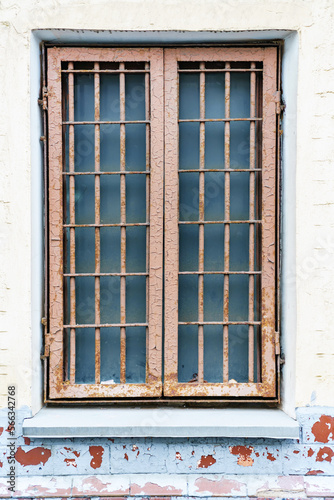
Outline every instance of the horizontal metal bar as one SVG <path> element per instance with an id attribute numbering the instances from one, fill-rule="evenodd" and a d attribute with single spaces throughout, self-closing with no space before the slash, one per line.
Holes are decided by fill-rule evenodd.
<path id="1" fill-rule="evenodd" d="M 240 321 L 232 322 L 234 321 L 226 321 L 228 322 L 220 321 L 222 322 L 216 321 L 217 322 L 211 321 L 206 322 L 204 321 L 200 322 L 196 321 L 198 322 L 178 322 L 179 325 L 228 325 L 261 325 L 261 321 L 255 321 L 251 322 L 247 321 L 244 322 Z"/>
<path id="2" fill-rule="evenodd" d="M 238 122 L 242 121 L 243 122 L 247 122 L 262 121 L 262 118 L 258 117 L 258 118 L 253 117 L 255 118 L 226 118 L 206 119 L 202 118 L 194 119 L 182 119 L 178 120 L 178 123 L 193 122 L 197 123 L 212 122 Z"/>
<path id="3" fill-rule="evenodd" d="M 102 224 L 64 224 L 63 226 L 64 228 L 73 227 L 100 227 L 125 227 L 144 226 L 149 226 L 149 223 L 116 223 L 104 224 L 100 223 Z"/>
<path id="4" fill-rule="evenodd" d="M 115 327 L 135 327 L 139 326 L 148 327 L 148 323 L 103 323 L 105 324 L 100 323 L 98 324 L 84 324 L 64 325 L 63 329 L 64 328 L 78 329 L 81 328 L 96 328 Z"/>
<path id="5" fill-rule="evenodd" d="M 184 271 L 177 274 L 182 275 L 260 275 L 263 273 L 260 271 Z"/>
<path id="6" fill-rule="evenodd" d="M 115 124 L 150 124 L 150 120 L 133 120 L 125 121 L 127 120 L 109 121 L 94 120 L 92 121 L 64 121 L 63 120 L 62 125 L 94 125 Z"/>
<path id="7" fill-rule="evenodd" d="M 103 171 L 75 172 L 64 172 L 61 174 L 68 176 L 93 175 L 117 175 L 124 174 L 128 175 L 135 174 L 144 174 L 149 175 L 151 171 L 143 171 Z"/>
<path id="8" fill-rule="evenodd" d="M 227 172 L 231 173 L 236 172 L 250 172 L 248 173 L 255 172 L 261 172 L 262 170 L 261 168 L 249 169 L 235 169 L 233 168 L 229 169 L 225 169 L 221 168 L 223 169 L 179 169 L 178 171 L 179 173 L 194 172 Z"/>
<path id="9" fill-rule="evenodd" d="M 151 70 L 144 70 L 146 69 L 138 70 L 131 70 L 127 69 L 121 70 L 116 70 L 108 69 L 104 70 L 98 69 L 100 70 L 90 69 L 76 69 L 68 70 L 64 69 L 60 71 L 63 73 L 108 73 L 112 74 L 127 73 L 142 73 L 142 74 L 151 72 L 149 71 Z"/>
<path id="10" fill-rule="evenodd" d="M 66 277 L 94 277 L 113 276 L 149 276 L 149 273 L 64 273 L 63 276 Z"/>
<path id="11" fill-rule="evenodd" d="M 224 220 L 222 221 L 179 221 L 178 224 L 181 225 L 212 224 L 262 224 L 262 220 Z"/>
<path id="12" fill-rule="evenodd" d="M 245 68 L 235 68 L 231 69 L 221 68 L 211 68 L 199 69 L 195 68 L 197 69 L 178 69 L 178 73 L 197 73 L 201 72 L 208 73 L 214 73 L 221 72 L 223 73 L 228 71 L 229 73 L 232 72 L 259 72 L 263 72 L 262 68 L 251 69 Z"/>

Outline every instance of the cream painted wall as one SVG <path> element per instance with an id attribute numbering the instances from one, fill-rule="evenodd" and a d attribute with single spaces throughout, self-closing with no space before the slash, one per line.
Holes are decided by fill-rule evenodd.
<path id="1" fill-rule="evenodd" d="M 296 396 L 291 405 L 302 406 L 309 404 L 334 406 L 334 141 L 333 137 L 334 99 L 334 4 L 332 0 L 173 0 L 135 0 L 131 1 L 97 0 L 17 0 L 2 0 L 0 8 L 0 94 L 1 98 L 0 149 L 1 174 L 0 193 L 0 357 L 0 405 L 5 406 L 6 383 L 16 383 L 19 391 L 19 405 L 32 405 L 33 374 L 40 353 L 32 353 L 32 290 L 36 288 L 31 263 L 36 256 L 31 230 L 31 206 L 36 200 L 31 198 L 31 174 L 34 166 L 31 146 L 30 77 L 37 77 L 30 73 L 31 29 L 55 28 L 101 30 L 223 30 L 227 31 L 252 30 L 295 30 L 299 33 L 297 116 L 289 117 L 289 108 L 285 120 L 296 119 L 296 221 L 296 265 L 285 270 L 285 290 L 293 289 L 295 282 L 297 294 L 296 306 L 290 313 L 296 318 L 296 331 L 284 331 L 286 338 L 293 338 L 296 332 L 296 355 L 292 361 L 296 370 L 296 376 L 287 380 L 287 384 L 295 385 Z M 287 221 L 295 215 L 287 210 L 284 216 Z"/>

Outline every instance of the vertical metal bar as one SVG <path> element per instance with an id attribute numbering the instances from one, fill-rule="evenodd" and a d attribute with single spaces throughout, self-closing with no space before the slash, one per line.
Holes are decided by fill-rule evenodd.
<path id="1" fill-rule="evenodd" d="M 205 176 L 204 172 L 200 172 L 199 175 L 199 237 L 199 260 L 198 265 L 199 273 L 203 273 L 204 269 L 204 212 Z M 203 383 L 204 377 L 204 336 L 203 325 L 199 324 L 198 329 L 198 383 Z M 199 323 L 204 321 L 204 274 L 198 274 L 198 319 Z M 205 120 L 205 64 L 203 61 L 200 65 L 201 72 L 200 73 L 200 119 Z M 201 121 L 200 124 L 200 170 L 205 169 L 205 122 Z"/>
<path id="2" fill-rule="evenodd" d="M 228 382 L 229 376 L 229 368 L 228 325 L 224 325 L 223 330 L 224 353 L 223 354 L 223 379 L 224 383 Z M 230 117 L 230 72 L 227 70 L 230 69 L 230 63 L 226 62 L 225 65 L 226 72 L 225 73 L 225 118 L 228 120 Z M 224 267 L 225 273 L 229 271 L 230 234 L 230 224 L 226 222 L 224 230 Z M 229 274 L 224 274 L 224 300 L 223 317 L 224 321 L 228 321 L 229 317 Z M 230 172 L 225 172 L 225 220 L 229 222 L 230 216 Z M 225 124 L 225 169 L 230 169 L 230 122 L 226 121 Z"/>
<path id="3" fill-rule="evenodd" d="M 120 364 L 120 383 L 126 383 L 126 328 L 121 326 Z M 124 71 L 125 67 L 125 63 L 120 63 L 120 72 L 119 76 L 120 80 L 120 120 L 125 121 L 125 75 Z M 126 280 L 125 276 L 121 276 L 120 281 L 120 323 L 125 325 L 126 319 Z M 125 174 L 120 174 L 121 205 L 121 223 L 126 224 L 126 178 Z M 120 170 L 125 172 L 125 124 L 121 122 L 120 127 Z M 126 273 L 126 230 L 125 226 L 121 226 L 121 273 Z"/>
<path id="4" fill-rule="evenodd" d="M 150 121 L 150 74 L 145 72 L 145 120 Z M 146 171 L 150 171 L 150 124 L 146 122 Z M 146 176 L 146 222 L 149 223 L 150 219 L 150 176 L 148 173 Z M 149 272 L 150 266 L 150 228 L 148 225 L 146 228 L 146 272 Z M 146 322 L 150 315 L 149 288 L 149 280 L 146 276 Z M 146 367 L 149 363 L 149 327 L 146 327 L 146 354 L 147 360 Z M 149 70 L 150 66 L 149 63 L 145 63 L 145 70 Z M 148 374 L 149 370 L 146 370 L 146 381 L 148 381 Z"/>
<path id="5" fill-rule="evenodd" d="M 254 326 L 249 324 L 248 339 L 249 343 L 248 348 L 248 374 L 249 382 L 254 382 Z M 254 254 L 255 248 L 255 227 L 254 223 L 249 223 L 249 270 L 250 272 L 254 271 L 254 262 L 255 258 Z M 251 221 L 255 219 L 255 172 L 250 172 L 249 197 L 250 195 L 249 217 Z M 250 78 L 250 117 L 255 119 L 256 84 L 256 73 L 251 71 Z M 250 274 L 249 277 L 249 312 L 248 316 L 249 322 L 254 322 L 254 275 Z M 250 121 L 250 169 L 255 169 L 255 121 Z M 255 63 L 251 62 L 251 69 L 255 69 Z"/>
<path id="6" fill-rule="evenodd" d="M 97 71 L 94 75 L 95 105 L 95 121 L 100 121 L 100 76 L 98 72 L 100 67 L 99 63 L 94 63 L 94 70 Z M 95 328 L 95 383 L 100 384 L 100 366 L 101 362 L 100 349 L 100 328 Z M 95 224 L 100 224 L 100 175 L 96 173 L 95 178 Z M 95 172 L 100 172 L 100 125 L 96 123 L 95 128 Z M 96 275 L 95 280 L 95 323 L 100 325 L 100 277 Z M 100 274 L 100 228 L 96 226 L 95 231 L 95 273 Z"/>
<path id="7" fill-rule="evenodd" d="M 70 329 L 70 380 L 71 384 L 75 384 L 75 350 L 76 330 L 73 328 Z M 69 175 L 69 201 L 70 223 L 75 224 L 75 175 Z M 73 275 L 70 279 L 70 324 L 74 325 L 76 321 L 76 301 L 75 278 Z M 72 123 L 74 120 L 74 73 L 68 73 L 69 99 L 69 119 Z M 74 147 L 74 125 L 69 125 L 69 172 L 74 172 L 75 168 Z M 71 226 L 70 231 L 70 273 L 75 274 L 75 228 Z M 74 66 L 72 62 L 69 62 L 68 67 L 69 70 L 73 70 Z"/>

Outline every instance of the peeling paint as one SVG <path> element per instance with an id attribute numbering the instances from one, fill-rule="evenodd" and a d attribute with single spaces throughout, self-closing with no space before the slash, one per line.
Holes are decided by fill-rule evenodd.
<path id="1" fill-rule="evenodd" d="M 200 459 L 197 463 L 197 468 L 207 468 L 216 463 L 216 459 L 211 455 L 207 455 L 207 456 L 202 455 Z"/>
<path id="2" fill-rule="evenodd" d="M 16 460 L 23 466 L 36 465 L 45 464 L 51 456 L 51 450 L 41 447 L 34 448 L 26 452 L 19 446 L 15 455 Z"/>
<path id="3" fill-rule="evenodd" d="M 307 472 L 306 475 L 307 476 L 311 476 L 321 474 L 323 474 L 323 471 L 319 470 L 311 470 Z"/>
<path id="4" fill-rule="evenodd" d="M 267 454 L 267 459 L 271 461 L 276 461 L 276 459 L 273 455 L 273 454 L 268 451 Z"/>
<path id="5" fill-rule="evenodd" d="M 4 428 L 2 427 L 0 427 L 0 436 L 1 436 L 4 430 Z"/>
<path id="6" fill-rule="evenodd" d="M 318 452 L 316 457 L 316 461 L 319 462 L 326 461 L 331 462 L 333 457 L 334 457 L 334 452 L 331 448 L 327 447 L 322 447 L 324 448 L 320 448 Z"/>
<path id="7" fill-rule="evenodd" d="M 72 465 L 72 466 L 77 467 L 77 465 L 75 459 L 65 458 L 64 461 L 68 467 L 69 466 Z"/>
<path id="8" fill-rule="evenodd" d="M 90 446 L 89 448 L 89 452 L 93 458 L 92 459 L 90 463 L 90 466 L 95 469 L 101 467 L 104 450 L 105 449 L 101 446 Z"/>
<path id="9" fill-rule="evenodd" d="M 3 466 L 3 462 L 0 461 L 0 468 L 4 467 Z"/>
<path id="10" fill-rule="evenodd" d="M 175 457 L 176 460 L 183 461 L 182 457 L 181 456 L 180 452 L 176 452 Z"/>
<path id="11" fill-rule="evenodd" d="M 309 457 L 313 456 L 314 452 L 315 453 L 313 449 L 312 451 L 311 447 L 308 451 L 307 456 Z"/>
<path id="12" fill-rule="evenodd" d="M 234 455 L 238 455 L 238 462 L 237 460 L 238 465 L 246 467 L 251 466 L 253 465 L 254 461 L 255 460 L 251 458 L 251 455 L 254 450 L 255 449 L 251 446 L 248 447 L 244 446 L 235 446 L 231 447 L 230 445 L 229 449 L 230 453 Z"/>
<path id="13" fill-rule="evenodd" d="M 317 442 L 328 443 L 330 436 L 334 439 L 334 417 L 327 415 L 322 415 L 319 420 L 313 424 L 311 432 L 312 432 L 314 436 L 314 440 Z"/>
<path id="14" fill-rule="evenodd" d="M 24 437 L 24 444 L 26 445 L 30 445 L 31 441 L 30 438 L 26 437 Z"/>
<path id="15" fill-rule="evenodd" d="M 124 459 L 128 461 L 129 459 L 127 453 L 124 454 Z"/>

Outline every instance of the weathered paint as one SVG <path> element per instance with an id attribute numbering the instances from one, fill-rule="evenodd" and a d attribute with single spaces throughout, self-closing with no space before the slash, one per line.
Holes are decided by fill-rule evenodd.
<path id="1" fill-rule="evenodd" d="M 312 429 L 312 434 L 313 432 L 315 442 L 329 443 L 330 437 L 334 440 L 334 417 L 329 415 L 322 415 L 318 421 L 313 424 Z"/>
<path id="2" fill-rule="evenodd" d="M 331 462 L 333 457 L 334 457 L 334 450 L 328 447 L 322 447 L 324 448 L 320 448 L 317 454 L 316 459 L 317 462 L 321 462 L 325 460 L 326 461 Z"/>
<path id="3" fill-rule="evenodd" d="M 92 459 L 90 463 L 91 467 L 95 469 L 99 468 L 102 464 L 102 460 L 104 452 L 104 448 L 101 446 L 89 446 L 89 452 L 93 458 Z"/>
<path id="4" fill-rule="evenodd" d="M 202 455 L 200 459 L 197 463 L 197 468 L 207 468 L 216 463 L 216 459 L 211 455 L 204 456 Z"/>
<path id="5" fill-rule="evenodd" d="M 230 446 L 229 449 L 230 453 L 234 455 L 238 456 L 238 465 L 240 465 L 244 467 L 252 466 L 254 462 L 254 458 L 251 458 L 251 455 L 254 450 L 255 449 L 251 446 L 248 447 L 244 446 Z"/>
<path id="6" fill-rule="evenodd" d="M 23 450 L 22 447 L 18 447 L 17 452 L 16 450 L 15 458 L 22 466 L 37 465 L 41 464 L 45 465 L 46 462 L 50 459 L 51 455 L 51 450 L 43 447 L 37 447 L 27 451 Z"/>

